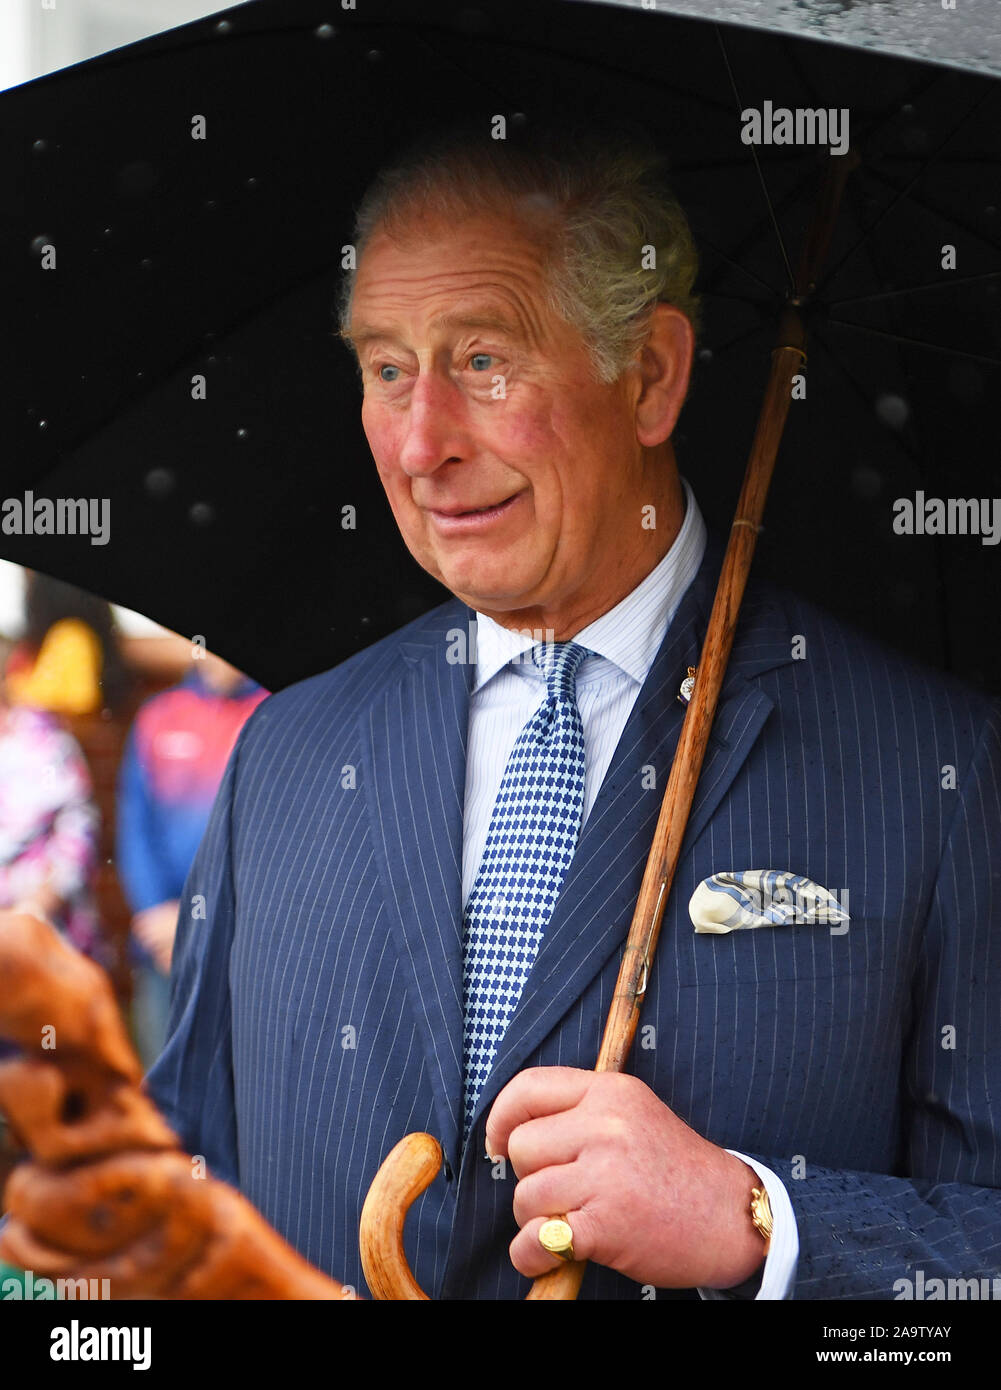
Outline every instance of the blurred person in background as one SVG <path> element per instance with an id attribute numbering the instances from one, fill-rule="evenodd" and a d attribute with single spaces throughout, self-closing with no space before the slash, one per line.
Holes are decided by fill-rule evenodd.
<path id="1" fill-rule="evenodd" d="M 78 743 L 49 712 L 10 703 L 0 686 L 0 909 L 17 908 L 48 919 L 77 947 L 107 967 L 109 963 L 100 938 L 94 892 L 100 822 L 87 765 Z"/>
<path id="2" fill-rule="evenodd" d="M 7 696 L 11 704 L 29 706 L 65 715 L 90 714 L 105 708 L 118 709 L 128 693 L 130 677 L 119 651 L 110 605 L 106 601 L 66 583 L 35 571 L 26 571 L 24 635 L 9 654 L 5 669 Z"/>
<path id="3" fill-rule="evenodd" d="M 118 780 L 116 862 L 120 880 L 132 911 L 132 951 L 134 962 L 133 1028 L 139 1053 L 147 1069 L 163 1049 L 169 1003 L 169 973 L 182 887 L 204 832 L 224 768 L 244 722 L 269 692 L 220 658 L 206 652 L 179 684 L 152 697 L 141 706 L 126 743 Z"/>

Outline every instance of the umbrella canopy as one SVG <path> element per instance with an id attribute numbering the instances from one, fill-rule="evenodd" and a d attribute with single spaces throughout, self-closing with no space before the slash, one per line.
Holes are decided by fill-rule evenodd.
<path id="1" fill-rule="evenodd" d="M 744 144 L 742 111 L 847 110 L 851 143 L 859 154 L 812 310 L 806 396 L 792 405 L 757 568 L 928 661 L 1001 689 L 1000 619 L 982 597 L 996 579 L 998 548 L 988 535 L 896 535 L 896 501 L 990 498 L 997 489 L 995 403 L 1001 349 L 1001 222 L 998 177 L 1001 84 L 985 75 L 636 8 L 554 0 L 522 5 L 368 2 L 356 12 L 309 0 L 258 0 L 4 94 L 4 173 L 21 196 L 5 230 L 4 289 L 15 348 L 8 371 L 3 498 L 20 500 L 108 499 L 106 537 L 16 533 L 4 513 L 0 555 L 73 581 L 205 642 L 272 689 L 333 664 L 446 596 L 404 551 L 361 430 L 355 367 L 334 334 L 333 310 L 355 206 L 374 172 L 422 122 L 503 115 L 512 128 L 572 113 L 631 118 L 658 139 L 702 254 L 704 318 L 691 391 L 674 438 L 679 461 L 712 525 L 727 526 L 754 426 L 777 321 L 826 152 L 815 145 Z"/>
<path id="2" fill-rule="evenodd" d="M 951 0 L 851 0 L 658 0 L 656 9 L 731 24 L 738 24 L 815 38 L 856 48 L 860 47 L 1001 76 L 1001 13 L 993 0 L 958 0 L 950 9 Z M 646 0 L 599 0 L 603 3 L 642 7 Z"/>

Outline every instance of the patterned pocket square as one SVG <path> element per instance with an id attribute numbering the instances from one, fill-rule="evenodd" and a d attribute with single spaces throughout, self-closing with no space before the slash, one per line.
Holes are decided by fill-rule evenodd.
<path id="1" fill-rule="evenodd" d="M 690 899 L 689 910 L 696 934 L 723 934 L 740 929 L 799 923 L 830 925 L 849 922 L 846 890 L 842 895 L 845 907 L 825 888 L 804 876 L 777 870 L 747 870 L 714 874 L 700 883 Z"/>

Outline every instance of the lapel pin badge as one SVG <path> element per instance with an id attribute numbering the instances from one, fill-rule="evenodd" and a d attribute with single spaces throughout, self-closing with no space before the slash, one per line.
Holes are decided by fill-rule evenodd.
<path id="1" fill-rule="evenodd" d="M 697 668 L 690 665 L 687 669 L 687 675 L 681 684 L 678 696 L 679 702 L 687 705 L 690 701 L 694 688 L 695 679 Z"/>

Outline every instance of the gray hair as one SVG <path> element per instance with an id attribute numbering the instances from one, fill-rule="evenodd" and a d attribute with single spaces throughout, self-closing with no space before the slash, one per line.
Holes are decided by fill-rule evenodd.
<path id="1" fill-rule="evenodd" d="M 503 140 L 465 133 L 425 138 L 399 161 L 379 172 L 357 208 L 354 232 L 356 266 L 370 238 L 380 230 L 402 241 L 417 233 L 421 216 L 462 217 L 491 207 L 514 215 L 544 233 L 546 252 L 544 265 L 549 307 L 580 332 L 588 348 L 597 379 L 607 384 L 617 379 L 644 343 L 655 303 L 670 303 L 687 315 L 697 336 L 701 317 L 698 297 L 692 289 L 698 270 L 698 256 L 686 216 L 669 188 L 662 158 L 642 133 L 618 134 L 577 129 Z M 348 343 L 353 281 L 350 272 L 342 284 L 338 311 L 340 334 Z"/>

